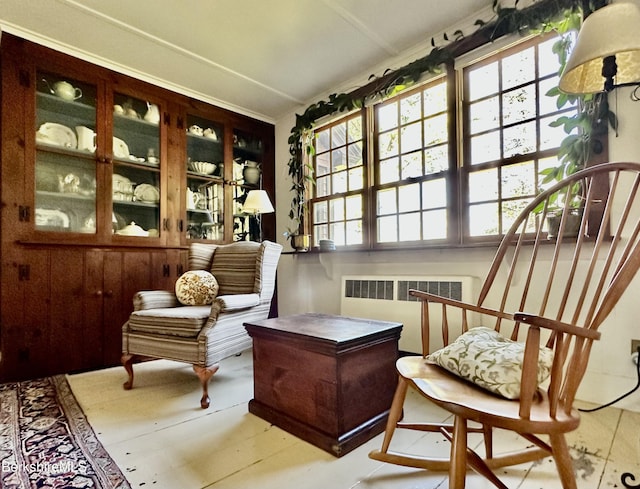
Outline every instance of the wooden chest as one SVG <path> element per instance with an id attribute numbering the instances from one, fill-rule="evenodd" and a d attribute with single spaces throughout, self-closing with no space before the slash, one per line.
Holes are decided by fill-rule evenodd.
<path id="1" fill-rule="evenodd" d="M 398 356 L 398 345 L 402 324 L 397 323 L 319 314 L 303 314 L 270 319 L 244 324 L 253 339 L 254 381 L 254 397 L 249 404 L 250 412 L 311 443 L 338 457 L 345 454 L 384 430 L 387 417 L 397 383 L 395 364 Z"/>

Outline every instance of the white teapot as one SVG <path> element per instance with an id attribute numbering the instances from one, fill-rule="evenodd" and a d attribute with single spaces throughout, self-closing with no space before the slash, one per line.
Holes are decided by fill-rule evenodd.
<path id="1" fill-rule="evenodd" d="M 64 81 L 59 81 L 54 83 L 51 87 L 48 82 L 43 79 L 52 94 L 57 96 L 65 100 L 70 101 L 76 100 L 82 97 L 82 92 L 80 88 L 74 87 L 71 83 Z"/>

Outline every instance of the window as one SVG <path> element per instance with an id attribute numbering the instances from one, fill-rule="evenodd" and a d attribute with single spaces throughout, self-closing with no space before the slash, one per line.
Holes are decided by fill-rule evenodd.
<path id="1" fill-rule="evenodd" d="M 374 133 L 377 137 L 375 198 L 376 206 L 376 243 L 416 242 L 426 240 L 447 239 L 447 192 L 446 177 L 449 166 L 448 143 L 447 80 L 441 78 L 415 90 L 382 103 L 375 107 L 376 120 Z"/>
<path id="2" fill-rule="evenodd" d="M 537 36 L 502 50 L 472 60 L 469 53 L 446 68 L 445 73 L 419 86 L 316 129 L 314 166 L 317 183 L 311 200 L 313 241 L 316 247 L 321 239 L 332 239 L 337 246 L 368 248 L 390 248 L 432 245 L 464 245 L 479 242 L 496 242 L 541 187 L 540 170 L 557 165 L 557 151 L 565 135 L 562 128 L 549 125 L 561 115 L 572 116 L 577 109 L 569 104 L 558 110 L 554 99 L 545 94 L 558 83 L 559 64 L 552 45 L 559 39 L 554 36 Z"/>
<path id="3" fill-rule="evenodd" d="M 565 134 L 562 128 L 549 125 L 562 114 L 575 112 L 575 106 L 567 106 L 560 110 L 556 107 L 555 99 L 544 95 L 559 82 L 557 57 L 552 50 L 556 37 L 540 42 L 539 37 L 463 68 L 463 174 L 467 189 L 462 192 L 463 206 L 467 211 L 463 235 L 471 240 L 478 237 L 500 235 L 506 232 L 519 213 L 532 199 L 541 185 L 538 180 L 540 169 L 557 165 L 556 153 Z"/>
<path id="4" fill-rule="evenodd" d="M 316 177 L 315 197 L 312 203 L 313 241 L 317 247 L 320 240 L 331 239 L 337 246 L 350 245 L 362 245 L 364 241 L 363 234 L 364 204 L 363 193 L 365 186 L 365 173 L 363 135 L 363 115 L 359 112 L 316 131 L 315 144 L 314 173 Z"/>

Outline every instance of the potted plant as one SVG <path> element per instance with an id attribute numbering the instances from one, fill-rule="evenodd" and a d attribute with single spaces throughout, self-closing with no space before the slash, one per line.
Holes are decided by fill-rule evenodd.
<path id="1" fill-rule="evenodd" d="M 304 232 L 304 217 L 307 207 L 306 194 L 308 185 L 314 185 L 313 167 L 309 160 L 314 152 L 314 147 L 310 140 L 311 134 L 307 128 L 296 131 L 289 137 L 290 151 L 290 158 L 288 164 L 288 174 L 293 182 L 290 189 L 293 194 L 289 213 L 289 217 L 294 226 L 288 228 L 284 235 L 291 240 L 291 246 L 297 251 L 308 251 L 310 247 L 310 235 Z"/>
<path id="2" fill-rule="evenodd" d="M 540 171 L 542 177 L 541 186 L 545 186 L 561 180 L 585 168 L 590 159 L 603 151 L 602 137 L 607 133 L 609 124 L 612 128 L 617 129 L 617 119 L 615 114 L 610 110 L 606 93 L 571 95 L 561 92 L 558 87 L 554 87 L 545 94 L 556 98 L 556 106 L 560 109 L 569 104 L 575 104 L 578 110 L 571 116 L 561 116 L 550 124 L 551 127 L 562 127 L 567 136 L 562 140 L 558 153 L 558 164 L 554 167 L 547 168 Z M 547 225 L 549 237 L 556 237 L 564 208 L 568 207 L 564 235 L 577 236 L 581 222 L 584 199 L 582 182 L 577 182 L 569 191 L 569 195 L 560 193 L 553 196 L 547 209 Z M 559 74 L 562 73 L 567 62 L 572 41 L 571 36 L 564 35 L 554 44 L 553 49 L 559 60 Z M 565 17 L 561 23 L 555 27 L 562 35 L 571 29 L 577 29 L 580 23 L 579 13 L 571 13 Z"/>

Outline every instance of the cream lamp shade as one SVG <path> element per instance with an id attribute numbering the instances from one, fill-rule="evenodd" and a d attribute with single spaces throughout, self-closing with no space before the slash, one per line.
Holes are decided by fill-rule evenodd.
<path id="1" fill-rule="evenodd" d="M 243 207 L 243 211 L 248 214 L 262 214 L 274 212 L 274 208 L 265 190 L 251 190 L 247 195 Z"/>
<path id="2" fill-rule="evenodd" d="M 640 84 L 640 5 L 628 0 L 611 4 L 597 10 L 586 18 L 581 28 L 574 48 L 559 82 L 559 90 L 569 94 L 582 94 L 608 91 L 620 86 Z"/>

